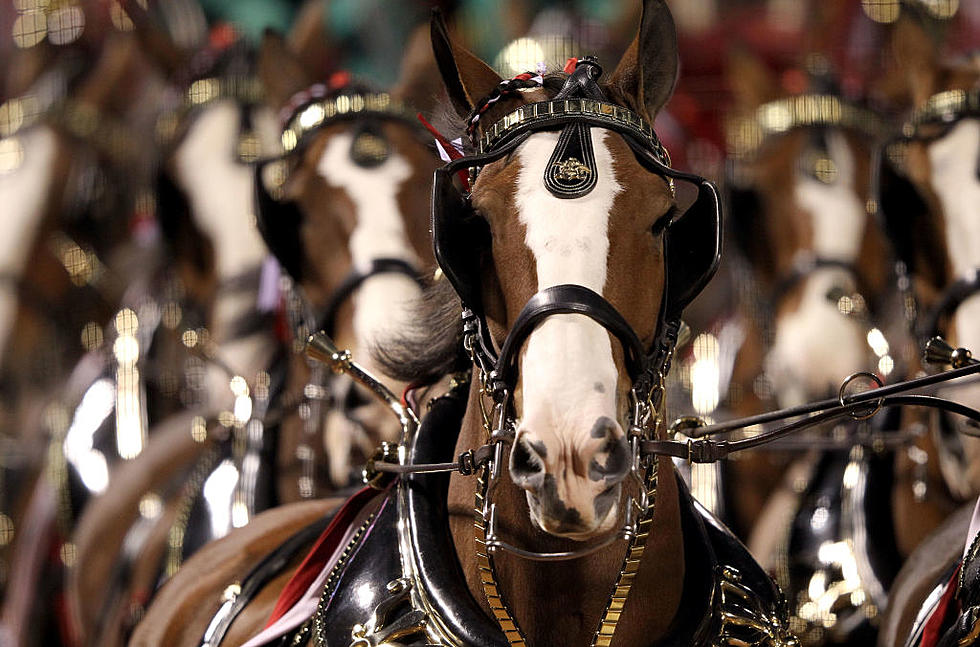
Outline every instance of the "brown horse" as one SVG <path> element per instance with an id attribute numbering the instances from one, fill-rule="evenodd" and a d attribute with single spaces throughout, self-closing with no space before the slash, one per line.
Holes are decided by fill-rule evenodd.
<path id="1" fill-rule="evenodd" d="M 151 50 L 155 61 L 172 79 L 180 73 L 172 61 L 182 62 L 181 69 L 198 68 L 197 77 L 182 85 L 177 107 L 159 117 L 158 130 L 167 138 L 164 159 L 157 181 L 157 208 L 168 260 L 142 298 L 157 307 L 158 318 L 139 321 L 145 346 L 141 352 L 138 399 L 147 421 L 147 446 L 137 455 L 109 465 L 108 487 L 83 506 L 71 539 L 76 554 L 65 587 L 71 632 L 78 644 L 119 644 L 142 601 L 155 586 L 160 555 L 159 534 L 164 545 L 181 483 L 193 473 L 194 464 L 215 451 L 221 432 L 244 426 L 250 415 L 241 408 L 249 403 L 259 409 L 269 398 L 261 392 L 268 379 L 264 372 L 278 346 L 272 314 L 256 306 L 266 248 L 254 224 L 252 164 L 259 156 L 273 156 L 279 152 L 278 130 L 271 110 L 262 108 L 259 82 L 248 73 L 248 53 L 240 44 L 223 53 L 209 49 L 187 54 L 154 32 L 157 48 L 169 43 L 170 57 Z M 145 46 L 150 25 L 141 25 L 140 38 Z M 238 412 L 230 424 L 219 412 Z"/>
<path id="2" fill-rule="evenodd" d="M 912 111 L 901 137 L 883 150 L 880 172 L 880 204 L 883 217 L 905 269 L 905 287 L 911 327 L 920 340 L 940 333 L 958 346 L 977 346 L 976 296 L 976 267 L 980 264 L 974 241 L 978 213 L 976 199 L 980 186 L 977 171 L 980 67 L 975 60 L 944 62 L 939 57 L 939 47 L 924 24 L 908 16 L 893 27 L 892 44 L 901 96 Z M 903 644 L 932 582 L 962 556 L 967 526 L 965 513 L 950 514 L 980 491 L 976 459 L 980 442 L 957 433 L 958 422 L 936 415 L 920 422 L 930 431 L 918 440 L 915 453 L 900 454 L 896 467 L 895 501 L 899 516 L 898 527 L 909 529 L 903 540 L 908 549 L 918 546 L 892 596 L 896 603 L 889 609 L 879 644 Z M 975 405 L 978 389 L 970 383 L 945 387 L 940 394 Z M 937 541 L 957 548 L 937 551 Z M 924 539 L 934 529 L 932 539 Z"/>
<path id="3" fill-rule="evenodd" d="M 456 467 L 481 477 L 408 477 L 383 493 L 352 498 L 285 590 L 278 612 L 295 607 L 253 644 L 343 644 L 645 644 L 796 644 L 781 623 L 776 590 L 731 535 L 697 511 L 669 461 L 639 451 L 662 436 L 662 383 L 682 309 L 711 277 L 720 243 L 717 194 L 710 183 L 673 170 L 649 124 L 670 96 L 677 70 L 676 36 L 665 2 L 647 1 L 637 37 L 606 84 L 598 86 L 601 70 L 593 59 L 580 60 L 571 74 L 537 79 L 532 72 L 504 81 L 483 62 L 450 40 L 442 21 L 433 22 L 433 44 L 453 105 L 468 121 L 475 152 L 437 173 L 432 232 L 445 280 L 436 283 L 443 307 L 426 318 L 426 331 L 441 342 L 418 361 L 425 336 L 388 354 L 416 360 L 397 364 L 417 375 L 455 364 L 463 335 L 474 360 L 472 385 L 459 384 L 449 397 L 436 399 L 417 437 L 407 413 L 398 462 L 431 463 L 462 454 Z M 249 577 L 236 536 L 228 536 L 203 563 L 194 559 L 167 586 L 135 634 L 132 645 L 240 643 L 243 627 L 261 626 L 294 552 L 262 561 Z M 699 198 L 688 211 L 676 206 L 673 187 L 682 192 L 690 183 L 699 188 Z M 469 169 L 460 179 L 473 189 L 467 201 L 453 184 L 457 171 Z M 320 345 L 323 357 L 345 365 L 344 355 Z M 460 331 L 460 310 L 448 287 L 462 299 L 466 323 Z M 512 445 L 508 467 L 498 438 Z M 195 574 L 205 567 L 212 576 L 205 584 Z M 208 613 L 219 612 L 205 635 Z M 482 406 L 493 391 L 492 412 Z"/>
<path id="4" fill-rule="evenodd" d="M 871 163 L 875 147 L 886 131 L 882 117 L 840 97 L 827 76 L 811 75 L 811 93 L 788 97 L 762 62 L 743 54 L 733 59 L 731 76 L 738 108 L 728 130 L 733 155 L 730 190 L 734 239 L 747 262 L 759 295 L 745 304 L 749 325 L 759 333 L 749 334 L 734 373 L 752 405 L 753 393 L 770 391 L 777 404 L 790 406 L 836 394 L 843 380 L 857 371 L 872 371 L 886 381 L 904 361 L 904 330 L 894 312 L 890 251 L 882 228 L 867 210 L 871 197 Z M 865 620 L 885 604 L 887 587 L 899 565 L 888 515 L 892 455 L 880 456 L 856 443 L 823 453 L 815 450 L 796 458 L 779 479 L 766 455 L 748 456 L 728 466 L 736 510 L 757 514 L 748 542 L 756 558 L 778 576 L 790 599 L 800 636 L 807 644 L 848 643 L 874 631 Z M 861 473 L 870 485 L 858 497 L 843 478 L 845 472 Z M 825 545 L 845 545 L 849 541 L 857 546 L 852 554 L 830 557 Z M 849 567 L 855 560 L 862 576 L 849 575 L 845 583 L 833 569 Z M 750 503 L 768 497 L 764 506 L 751 510 L 741 498 L 748 492 Z M 862 432 L 860 423 L 837 428 L 837 434 Z M 815 515 L 823 522 L 815 526 L 805 521 Z"/>
<path id="5" fill-rule="evenodd" d="M 15 642 L 24 639 L 25 615 L 35 601 L 34 582 L 40 559 L 51 546 L 50 521 L 66 511 L 67 501 L 53 499 L 48 479 L 35 479 L 45 462 L 51 478 L 61 478 L 62 452 L 49 453 L 43 448 L 53 439 L 63 438 L 70 426 L 70 407 L 78 401 L 91 375 L 100 371 L 105 338 L 112 334 L 106 325 L 118 309 L 132 280 L 144 280 L 160 254 L 151 234 L 152 204 L 147 202 L 155 147 L 138 147 L 132 133 L 146 127 L 146 115 L 136 108 L 144 97 L 153 96 L 155 86 L 132 36 L 115 33 L 109 35 L 79 76 L 78 58 L 66 55 L 44 71 L 27 94 L 7 99 L 2 108 L 7 171 L 0 181 L 8 211 L 4 276 L 2 325 L 5 438 L 16 450 L 4 452 L 14 466 L 2 487 L 5 545 L 15 551 L 17 568 L 10 575 L 9 597 L 5 600 L 4 622 L 15 628 L 10 635 Z M 95 479 L 101 474 L 98 455 L 88 455 Z M 31 492 L 29 515 L 15 498 Z M 128 87 L 132 91 L 121 96 L 118 87 Z M 70 562 L 71 552 L 61 552 L 62 557 Z"/>
<path id="6" fill-rule="evenodd" d="M 349 386 L 339 380 L 326 384 L 322 370 L 311 372 L 303 358 L 288 351 L 255 380 L 250 377 L 265 366 L 270 329 L 243 339 L 232 337 L 242 313 L 252 309 L 265 248 L 251 220 L 257 212 L 273 247 L 285 236 L 297 237 L 301 252 L 314 267 L 304 267 L 300 290 L 344 295 L 329 314 L 331 326 L 350 327 L 355 316 L 366 327 L 385 325 L 398 306 L 382 310 L 360 301 L 362 297 L 376 300 L 388 289 L 390 303 L 409 299 L 412 291 L 377 270 L 360 278 L 360 289 L 321 271 L 316 239 L 360 221 L 351 237 L 388 237 L 384 255 L 361 245 L 359 262 L 368 267 L 393 256 L 392 245 L 411 249 L 411 241 L 398 239 L 397 224 L 416 235 L 422 224 L 429 192 L 422 190 L 436 161 L 401 113 L 353 115 L 331 124 L 333 137 L 358 128 L 358 122 L 375 122 L 391 133 L 390 164 L 376 158 L 359 179 L 356 164 L 346 177 L 334 178 L 325 202 L 317 202 L 301 232 L 288 229 L 298 222 L 276 223 L 269 204 L 253 204 L 252 168 L 232 153 L 242 151 L 244 139 L 268 133 L 266 109 L 256 104 L 258 79 L 224 75 L 194 80 L 186 90 L 187 104 L 175 131 L 184 134 L 166 166 L 173 179 L 160 182 L 170 195 L 162 194 L 178 274 L 198 302 L 211 303 L 206 368 L 214 377 L 208 399 L 159 423 L 147 451 L 112 475 L 113 489 L 88 508 L 76 535 L 77 566 L 72 572 L 68 597 L 81 638 L 89 644 L 120 644 L 161 578 L 171 574 L 205 540 L 221 536 L 269 506 L 324 494 L 336 487 L 330 473 L 307 467 L 324 454 L 323 426 L 333 427 L 333 434 L 375 432 L 372 419 L 349 423 L 345 415 L 364 415 L 344 402 Z M 268 36 L 258 66 L 270 78 L 289 66 L 299 75 L 302 70 L 276 37 Z M 237 402 L 222 402 L 230 376 L 248 375 L 255 419 L 237 419 Z M 398 198 L 387 205 L 379 190 L 395 164 L 410 171 L 411 191 L 394 184 L 390 192 Z M 286 298 L 290 326 L 314 325 L 303 318 L 317 306 L 299 300 L 294 289 Z M 346 483 L 351 469 L 351 452 L 332 441 L 339 458 L 327 453 L 340 470 L 340 484 Z M 426 57 L 408 56 L 406 79 L 426 72 Z M 337 251 L 322 264 L 330 269 L 344 262 L 337 257 L 354 243 L 336 240 Z M 356 89 L 341 88 L 334 101 L 358 96 Z M 329 145 L 329 137 L 310 131 L 316 146 Z M 324 401 L 324 392 L 344 386 L 333 402 Z M 202 330 L 180 325 L 178 339 Z M 398 103 L 411 97 L 397 89 L 391 94 Z M 342 172 L 343 157 L 331 161 L 331 170 Z M 221 410 L 235 411 L 235 421 L 223 421 Z M 247 69 L 247 62 L 231 60 L 230 69 Z M 275 107 L 287 100 L 271 96 L 266 101 Z M 296 259 L 286 256 L 282 264 L 293 269 Z M 387 145 L 382 133 L 373 133 L 374 141 Z M 223 182 L 226 189 L 215 194 L 214 182 Z M 345 212 L 359 201 L 367 204 Z M 241 276 L 255 278 L 243 285 Z M 301 165 L 291 172 L 305 174 Z M 365 195 L 368 183 L 374 196 Z"/>

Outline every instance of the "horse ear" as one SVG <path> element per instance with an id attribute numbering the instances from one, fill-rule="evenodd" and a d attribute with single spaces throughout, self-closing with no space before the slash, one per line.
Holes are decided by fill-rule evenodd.
<path id="1" fill-rule="evenodd" d="M 331 63 L 338 57 L 332 55 L 326 28 L 329 6 L 327 0 L 307 0 L 300 9 L 286 40 L 289 49 L 309 76 L 316 79 L 325 78 L 333 71 Z"/>
<path id="2" fill-rule="evenodd" d="M 730 52 L 727 61 L 726 75 L 733 97 L 736 110 L 743 112 L 750 112 L 762 105 L 779 97 L 781 93 L 779 84 L 775 74 L 760 58 L 743 48 L 737 48 Z"/>
<path id="3" fill-rule="evenodd" d="M 281 35 L 273 30 L 267 29 L 263 36 L 258 59 L 258 73 L 266 91 L 266 102 L 275 109 L 282 107 L 294 94 L 306 88 L 312 83 L 312 79 L 296 56 L 292 53 Z"/>
<path id="4" fill-rule="evenodd" d="M 477 101 L 489 94 L 502 80 L 498 74 L 477 56 L 451 39 L 447 26 L 440 12 L 434 10 L 432 14 L 430 33 L 434 56 L 450 99 L 457 113 L 462 117 L 468 116 Z"/>
<path id="5" fill-rule="evenodd" d="M 390 94 L 412 108 L 426 112 L 431 112 L 439 105 L 444 104 L 447 97 L 444 85 L 440 82 L 439 74 L 429 36 L 429 31 L 425 25 L 420 25 L 415 29 L 410 37 L 403 56 L 399 78 Z"/>
<path id="6" fill-rule="evenodd" d="M 671 97 L 678 75 L 679 64 L 677 38 L 673 19 L 665 0 L 644 0 L 639 31 L 623 56 L 611 77 L 608 86 L 612 90 L 635 111 L 652 123 L 655 117 Z"/>
<path id="7" fill-rule="evenodd" d="M 168 33 L 157 24 L 146 9 L 135 2 L 126 4 L 126 11 L 134 26 L 134 31 L 145 55 L 150 61 L 158 66 L 169 79 L 174 79 L 180 71 L 186 68 L 190 59 L 190 53 L 184 50 L 175 43 Z"/>
<path id="8" fill-rule="evenodd" d="M 938 44 L 918 17 L 903 9 L 903 14 L 893 27 L 891 38 L 891 42 L 896 68 L 895 72 L 900 76 L 900 81 L 904 81 L 904 97 L 914 105 L 922 105 L 934 94 L 939 71 Z"/>

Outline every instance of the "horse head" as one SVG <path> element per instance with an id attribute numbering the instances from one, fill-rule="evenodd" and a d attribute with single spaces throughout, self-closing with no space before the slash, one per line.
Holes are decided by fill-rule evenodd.
<path id="1" fill-rule="evenodd" d="M 976 250 L 980 240 L 980 205 L 980 97 L 980 66 L 975 58 L 943 61 L 938 45 L 919 16 L 907 11 L 891 28 L 891 46 L 894 62 L 892 78 L 896 103 L 908 112 L 901 134 L 884 146 L 878 170 L 881 217 L 900 261 L 906 294 L 915 307 L 909 313 L 918 343 L 936 335 L 942 335 L 958 347 L 980 348 L 980 279 L 980 253 Z M 965 500 L 980 490 L 980 472 L 977 468 L 980 444 L 970 437 L 945 433 L 938 447 L 946 483 L 955 498 Z M 976 405 L 980 398 L 980 391 L 966 384 L 944 387 L 946 397 Z"/>
<path id="2" fill-rule="evenodd" d="M 288 42 L 268 32 L 259 55 L 259 73 L 265 84 L 268 103 L 280 110 L 282 141 L 286 154 L 282 159 L 261 166 L 257 175 L 258 219 L 266 243 L 310 304 L 303 323 L 308 328 L 322 328 L 361 357 L 370 357 L 373 349 L 385 349 L 390 338 L 407 324 L 413 303 L 421 296 L 421 285 L 434 267 L 428 233 L 428 207 L 432 173 L 439 161 L 411 106 L 427 107 L 434 100 L 425 91 L 432 83 L 422 80 L 432 54 L 411 46 L 405 57 L 400 81 L 387 93 L 337 71 L 325 83 L 314 83 L 297 50 L 303 43 L 317 40 L 294 38 Z M 357 431 L 343 415 L 325 426 L 333 479 L 344 483 L 349 473 L 349 447 L 360 436 L 360 446 L 394 436 L 398 426 L 374 403 L 356 407 L 353 417 L 366 434 Z M 400 390 L 399 384 L 387 377 L 388 386 Z"/>
<path id="3" fill-rule="evenodd" d="M 600 83 L 601 69 L 593 59 L 582 59 L 571 73 L 536 78 L 533 72 L 506 81 L 472 53 L 451 40 L 442 21 L 433 22 L 433 47 L 455 111 L 466 121 L 475 152 L 470 167 L 481 167 L 464 202 L 453 196 L 445 171 L 435 190 L 433 230 L 439 264 L 463 301 L 464 313 L 481 330 L 476 354 L 493 358 L 497 365 L 490 379 L 507 394 L 501 405 L 515 433 L 508 468 L 511 481 L 524 491 L 532 524 L 554 537 L 585 541 L 621 524 L 623 483 L 634 467 L 628 438 L 636 381 L 649 378 L 650 354 L 662 341 L 667 326 L 710 277 L 716 258 L 716 219 L 698 220 L 700 200 L 683 216 L 674 195 L 675 183 L 667 167 L 669 159 L 649 125 L 670 97 L 676 80 L 678 60 L 674 24 L 664 3 L 647 2 L 638 35 L 606 82 Z"/>
<path id="4" fill-rule="evenodd" d="M 836 392 L 843 378 L 860 370 L 874 370 L 887 377 L 895 365 L 894 354 L 870 317 L 886 289 L 890 257 L 878 224 L 866 211 L 870 198 L 870 165 L 876 139 L 882 132 L 881 121 L 871 112 L 843 98 L 828 74 L 811 74 L 809 92 L 793 95 L 783 90 L 764 62 L 747 53 L 738 53 L 731 58 L 729 73 L 736 106 L 728 133 L 732 172 L 729 178 L 733 237 L 749 264 L 762 293 L 769 295 L 758 308 L 773 339 L 762 364 L 779 404 L 787 407 Z"/>

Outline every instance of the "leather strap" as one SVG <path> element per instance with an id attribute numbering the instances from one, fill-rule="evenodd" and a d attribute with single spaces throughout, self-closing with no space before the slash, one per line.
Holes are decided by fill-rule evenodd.
<path id="1" fill-rule="evenodd" d="M 940 321 L 953 312 L 965 301 L 972 296 L 980 293 L 980 268 L 974 268 L 973 270 L 960 277 L 944 290 L 939 300 L 928 312 L 921 327 L 918 331 L 920 337 L 929 338 L 940 334 Z"/>
<path id="2" fill-rule="evenodd" d="M 605 298 L 588 288 L 578 285 L 565 284 L 544 289 L 532 296 L 521 310 L 505 340 L 496 363 L 496 377 L 510 388 L 515 384 L 518 369 L 517 362 L 520 349 L 535 327 L 547 317 L 558 314 L 578 314 L 587 316 L 611 332 L 620 342 L 624 349 L 627 372 L 634 381 L 644 372 L 648 363 L 645 348 L 633 329 L 625 319 Z"/>
<path id="3" fill-rule="evenodd" d="M 353 269 L 332 293 L 323 312 L 320 322 L 320 329 L 325 331 L 329 336 L 334 337 L 337 316 L 340 308 L 366 280 L 380 274 L 390 273 L 401 274 L 410 278 L 423 288 L 423 283 L 417 270 L 405 260 L 397 258 L 374 258 L 366 270 Z"/>

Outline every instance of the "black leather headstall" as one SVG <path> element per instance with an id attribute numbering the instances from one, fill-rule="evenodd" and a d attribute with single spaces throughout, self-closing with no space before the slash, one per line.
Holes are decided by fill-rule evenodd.
<path id="1" fill-rule="evenodd" d="M 522 106 L 485 129 L 474 154 L 453 161 L 435 172 L 432 205 L 432 232 L 436 259 L 470 314 L 470 332 L 475 334 L 484 362 L 495 365 L 498 384 L 512 388 L 516 373 L 516 356 L 533 327 L 552 314 L 583 313 L 607 328 L 624 344 L 630 376 L 635 379 L 648 370 L 656 354 L 663 351 L 664 331 L 674 330 L 682 312 L 712 277 L 720 260 L 722 209 L 717 188 L 707 179 L 671 168 L 668 155 L 651 127 L 637 113 L 606 101 L 595 81 L 601 72 L 593 60 L 582 60 L 555 99 Z M 525 306 L 497 356 L 485 320 L 481 294 L 481 260 L 490 249 L 489 225 L 470 206 L 470 196 L 456 187 L 453 177 L 463 170 L 474 177 L 481 167 L 506 157 L 535 132 L 563 130 L 546 172 L 545 185 L 559 197 L 573 198 L 590 190 L 596 171 L 585 164 L 592 159 L 589 126 L 605 128 L 621 135 L 644 168 L 669 182 L 686 182 L 697 189 L 697 197 L 685 212 L 655 226 L 663 227 L 665 240 L 665 294 L 655 347 L 645 350 L 631 327 L 605 298 L 579 285 L 557 285 L 534 296 Z M 567 181 L 556 177 L 555 165 L 565 165 Z M 555 183 L 568 195 L 556 194 Z M 577 167 L 576 163 L 588 168 L 588 173 Z"/>
<path id="2" fill-rule="evenodd" d="M 378 258 L 372 260 L 368 268 L 360 269 L 355 267 L 331 294 L 319 323 L 319 328 L 333 338 L 335 332 L 337 315 L 341 307 L 367 279 L 382 274 L 400 274 L 413 280 L 419 287 L 424 287 L 421 277 L 416 269 L 405 260 L 397 258 Z"/>
<path id="3" fill-rule="evenodd" d="M 980 118 L 980 87 L 969 90 L 949 90 L 932 95 L 922 107 L 914 112 L 903 126 L 899 135 L 889 138 L 876 150 L 872 168 L 872 189 L 875 194 L 873 203 L 900 263 L 897 268 L 901 286 L 910 286 L 907 274 L 915 274 L 924 268 L 917 267 L 917 258 L 932 256 L 942 244 L 927 227 L 916 227 L 915 223 L 931 218 L 929 202 L 904 169 L 907 145 L 914 141 L 929 142 L 945 136 L 961 119 Z M 941 328 L 941 321 L 956 309 L 965 299 L 980 292 L 980 279 L 977 275 L 979 268 L 947 285 L 935 306 L 925 310 L 920 318 L 918 311 L 909 313 L 918 320 L 909 322 L 913 332 L 920 341 L 945 332 Z M 902 291 L 908 293 L 909 302 L 915 303 L 915 295 L 910 293 L 910 287 L 902 287 Z M 976 175 L 980 179 L 980 154 L 976 162 Z"/>

